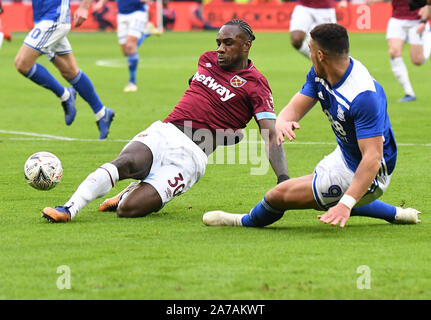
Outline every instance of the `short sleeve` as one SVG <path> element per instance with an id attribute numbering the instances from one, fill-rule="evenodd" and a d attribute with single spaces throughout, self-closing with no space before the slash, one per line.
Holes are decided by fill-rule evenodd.
<path id="1" fill-rule="evenodd" d="M 318 99 L 317 92 L 317 91 L 315 79 L 316 77 L 315 72 L 313 67 L 312 66 L 306 77 L 306 81 L 303 85 L 300 91 L 300 93 L 301 93 L 314 99 Z"/>
<path id="2" fill-rule="evenodd" d="M 353 101 L 351 107 L 351 115 L 354 121 L 357 139 L 369 138 L 384 135 L 385 123 L 385 110 L 386 106 L 383 106 L 376 93 L 371 91 L 366 91 L 357 96 Z"/>
<path id="3" fill-rule="evenodd" d="M 257 121 L 263 119 L 276 119 L 276 115 L 274 109 L 274 103 L 273 99 L 272 92 L 266 79 L 261 77 L 258 82 L 251 95 L 251 100 L 253 111 L 254 116 Z"/>

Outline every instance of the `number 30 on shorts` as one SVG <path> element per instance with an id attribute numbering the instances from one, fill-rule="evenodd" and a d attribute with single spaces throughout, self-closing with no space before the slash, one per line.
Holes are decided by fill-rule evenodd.
<path id="1" fill-rule="evenodd" d="M 179 184 L 180 182 L 184 180 L 184 179 L 181 173 L 179 173 L 173 178 L 173 182 L 170 180 L 168 180 L 168 183 L 171 188 L 175 188 L 173 192 L 173 195 L 174 197 L 180 194 L 183 190 L 185 186 L 185 184 Z"/>

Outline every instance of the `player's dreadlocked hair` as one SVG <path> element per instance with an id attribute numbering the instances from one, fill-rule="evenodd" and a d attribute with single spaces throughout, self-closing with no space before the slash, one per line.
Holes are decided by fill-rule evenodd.
<path id="1" fill-rule="evenodd" d="M 242 20 L 237 19 L 233 19 L 225 23 L 224 25 L 235 25 L 239 27 L 243 33 L 247 35 L 251 41 L 255 40 L 255 35 L 254 35 L 252 30 L 248 23 Z"/>

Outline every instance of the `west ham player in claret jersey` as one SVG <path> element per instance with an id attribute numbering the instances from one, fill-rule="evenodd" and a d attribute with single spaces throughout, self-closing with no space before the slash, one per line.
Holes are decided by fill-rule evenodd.
<path id="1" fill-rule="evenodd" d="M 403 60 L 402 51 L 405 43 L 408 43 L 410 47 L 410 54 L 411 60 L 414 65 L 422 65 L 429 58 L 431 51 L 431 33 L 426 28 L 429 15 L 428 6 L 420 9 L 410 10 L 408 0 L 392 0 L 392 14 L 387 26 L 386 37 L 389 49 L 390 61 L 392 71 L 394 75 L 403 88 L 404 92 L 404 97 L 400 98 L 397 102 L 407 102 L 416 100 L 416 96 L 409 78 L 408 70 Z M 368 4 L 382 2 L 382 0 L 367 0 Z"/>
<path id="2" fill-rule="evenodd" d="M 337 21 L 336 17 L 335 4 L 335 0 L 298 0 L 296 5 L 292 13 L 290 23 L 290 38 L 292 46 L 305 56 L 309 58 L 310 52 L 308 45 L 309 33 L 312 28 L 321 23 L 334 23 Z M 347 0 L 341 0 L 338 4 L 339 7 L 347 7 Z"/>
<path id="3" fill-rule="evenodd" d="M 257 121 L 263 138 L 267 146 L 269 160 L 279 182 L 289 179 L 284 149 L 276 141 L 275 118 L 272 95 L 267 81 L 248 58 L 249 51 L 255 37 L 249 25 L 241 20 L 231 20 L 222 26 L 217 36 L 217 50 L 204 53 L 199 59 L 197 71 L 190 80 L 190 85 L 174 109 L 164 121 L 156 121 L 150 127 L 136 135 L 124 148 L 118 157 L 110 163 L 105 163 L 87 177 L 68 201 L 62 206 L 44 208 L 41 215 L 52 222 L 68 222 L 90 202 L 108 193 L 117 181 L 130 178 L 141 181 L 132 183 L 115 197 L 105 200 L 99 207 L 99 211 L 116 211 L 119 217 L 140 217 L 157 211 L 175 197 L 185 192 L 203 176 L 208 160 L 207 156 L 212 153 L 218 144 L 236 143 L 235 134 L 253 118 Z"/>

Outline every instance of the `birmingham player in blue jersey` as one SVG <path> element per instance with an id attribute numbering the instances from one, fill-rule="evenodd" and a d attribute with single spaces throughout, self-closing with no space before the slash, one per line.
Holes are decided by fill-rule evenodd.
<path id="1" fill-rule="evenodd" d="M 15 59 L 15 66 L 19 72 L 35 83 L 54 92 L 61 100 L 65 115 L 66 125 L 71 125 L 76 115 L 76 92 L 89 104 L 95 115 L 100 134 L 98 139 L 106 139 L 114 115 L 114 111 L 104 106 L 97 94 L 91 81 L 84 72 L 80 70 L 73 54 L 71 46 L 66 36 L 71 29 L 70 0 L 48 0 L 42 1 L 32 0 L 34 27 L 27 36 Z M 67 89 L 55 79 L 44 66 L 35 62 L 42 54 L 46 55 L 72 87 Z M 73 16 L 75 27 L 79 27 L 87 18 L 91 0 L 83 0 Z"/>
<path id="2" fill-rule="evenodd" d="M 150 35 L 149 27 L 152 33 L 158 33 L 158 30 L 153 27 L 148 21 L 148 17 L 147 2 L 150 0 L 117 0 L 118 13 L 117 18 L 117 31 L 118 41 L 121 47 L 123 53 L 127 58 L 129 74 L 129 81 L 124 90 L 124 92 L 133 92 L 137 91 L 136 78 L 136 74 L 139 61 L 138 48 L 144 39 Z M 99 0 L 93 9 L 96 11 L 102 8 L 108 0 Z"/>
<path id="3" fill-rule="evenodd" d="M 312 174 L 287 180 L 279 184 L 267 193 L 261 202 L 256 205 L 248 214 L 232 214 L 221 211 L 207 212 L 203 217 L 203 221 L 206 225 L 229 226 L 263 227 L 280 219 L 286 210 L 297 209 L 315 209 L 327 212 L 317 217 L 323 222 L 343 227 L 351 215 L 374 217 L 394 223 L 418 223 L 418 211 L 411 208 L 394 207 L 376 199 L 381 196 L 388 186 L 396 163 L 397 148 L 387 111 L 387 103 L 385 94 L 379 83 L 375 81 L 364 66 L 358 61 L 349 56 L 349 43 L 346 28 L 336 24 L 322 24 L 312 29 L 309 43 L 311 60 L 313 65 L 300 92 L 296 94 L 278 116 L 276 124 L 278 144 L 284 142 L 285 137 L 291 141 L 297 137 L 293 131 L 300 128 L 298 121 L 319 101 L 325 114 L 328 118 L 336 137 L 337 145 L 336 150 L 320 161 Z"/>

